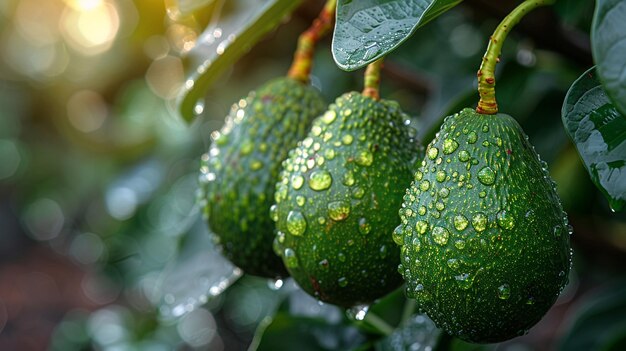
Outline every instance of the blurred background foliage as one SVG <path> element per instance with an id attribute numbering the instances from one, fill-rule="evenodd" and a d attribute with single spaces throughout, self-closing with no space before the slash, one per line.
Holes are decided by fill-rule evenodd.
<path id="1" fill-rule="evenodd" d="M 199 158 L 208 149 L 210 132 L 219 128 L 231 104 L 265 81 L 287 73 L 298 34 L 308 26 L 323 4 L 319 1 L 308 0 L 219 77 L 206 94 L 202 111 L 190 126 L 176 114 L 175 97 L 186 80 L 183 58 L 206 29 L 215 32 L 219 0 L 4 0 L 0 2 L 0 350 L 243 350 L 247 349 L 272 350 L 434 350 L 439 334 L 427 317 L 412 315 L 414 308 L 399 289 L 370 308 L 392 327 L 404 321 L 390 337 L 381 337 L 379 330 L 335 307 L 320 304 L 300 291 L 290 280 L 270 282 L 245 275 L 222 258 L 212 244 L 196 204 Z M 454 339 L 450 347 L 455 350 L 495 349 L 500 350 L 623 350 L 626 343 L 626 298 L 623 262 L 626 258 L 626 223 L 624 213 L 612 213 L 599 191 L 593 186 L 560 122 L 560 109 L 568 87 L 592 62 L 589 46 L 589 30 L 594 3 L 590 1 L 560 0 L 553 8 L 540 10 L 526 18 L 505 46 L 499 66 L 498 99 L 503 110 L 517 118 L 550 168 L 573 227 L 574 268 L 567 288 L 547 316 L 526 335 L 500 345 L 469 345 Z M 475 76 L 489 33 L 517 1 L 468 0 L 421 29 L 387 59 L 383 74 L 382 97 L 397 100 L 418 124 L 423 141 L 428 143 L 445 115 L 477 103 Z M 346 73 L 334 66 L 328 37 L 320 43 L 311 80 L 329 101 L 349 90 L 361 90 L 362 72 Z"/>

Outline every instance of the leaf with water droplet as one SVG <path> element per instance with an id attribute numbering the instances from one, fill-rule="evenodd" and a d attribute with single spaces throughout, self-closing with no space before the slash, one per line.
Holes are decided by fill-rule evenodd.
<path id="1" fill-rule="evenodd" d="M 229 67 L 246 52 L 246 50 L 257 42 L 269 31 L 278 25 L 280 21 L 300 4 L 301 0 L 266 0 L 260 3 L 254 0 L 229 0 L 229 4 L 224 9 L 237 9 L 231 12 L 223 11 L 216 22 L 212 22 L 198 38 L 195 46 L 186 54 L 187 82 L 182 88 L 177 100 L 180 113 L 184 120 L 191 121 L 195 115 L 194 111 L 197 103 L 205 94 L 207 90 L 223 70 Z"/>
<path id="2" fill-rule="evenodd" d="M 417 29 L 443 13 L 458 4 L 461 0 L 415 0 L 411 1 L 399 0 L 376 0 L 364 1 L 338 0 L 336 22 L 332 44 L 332 51 L 335 61 L 340 68 L 351 71 L 361 68 L 392 51 L 411 36 Z"/>
<path id="3" fill-rule="evenodd" d="M 601 191 L 607 199 L 612 209 L 616 211 L 623 209 L 626 204 L 626 116 L 620 113 L 607 95 L 598 79 L 595 67 L 583 74 L 571 87 L 566 96 L 562 110 L 562 120 L 568 134 L 573 141 L 584 164 L 593 182 Z"/>

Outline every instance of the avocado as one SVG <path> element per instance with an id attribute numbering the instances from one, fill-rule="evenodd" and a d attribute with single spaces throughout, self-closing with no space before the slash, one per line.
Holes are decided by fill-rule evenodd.
<path id="1" fill-rule="evenodd" d="M 470 342 L 483 343 L 500 342 L 522 334 L 539 321 L 553 304 L 568 281 L 571 259 L 569 237 L 571 230 L 545 163 L 541 160 L 518 123 L 506 114 L 482 115 L 469 108 L 446 118 L 438 134 L 427 148 L 425 156 L 406 195 L 400 211 L 401 224 L 394 233 L 394 239 L 401 248 L 401 262 L 399 269 L 406 282 L 406 292 L 435 323 L 450 334 Z"/>
<path id="2" fill-rule="evenodd" d="M 399 262 L 399 248 L 393 243 L 391 232 L 399 223 L 396 213 L 402 201 L 402 196 L 412 180 L 412 170 L 424 154 L 415 138 L 416 130 L 407 125 L 410 119 L 400 109 L 397 103 L 390 101 L 378 101 L 352 91 L 341 96 L 314 122 L 310 132 L 289 154 L 283 165 L 275 196 L 276 205 L 272 206 L 271 215 L 276 224 L 275 250 L 282 258 L 290 274 L 303 290 L 322 301 L 346 307 L 369 303 L 398 287 L 403 281 L 397 270 Z"/>
<path id="3" fill-rule="evenodd" d="M 281 163 L 287 156 L 289 150 L 305 137 L 314 118 L 324 112 L 326 104 L 318 91 L 311 86 L 289 78 L 280 78 L 269 82 L 233 105 L 222 129 L 211 134 L 213 141 L 208 153 L 202 157 L 200 181 L 201 185 L 201 197 L 204 201 L 204 212 L 215 240 L 226 257 L 247 274 L 271 278 L 284 277 L 287 273 L 280 258 L 273 253 L 274 223 L 269 218 L 269 210 L 272 203 Z"/>

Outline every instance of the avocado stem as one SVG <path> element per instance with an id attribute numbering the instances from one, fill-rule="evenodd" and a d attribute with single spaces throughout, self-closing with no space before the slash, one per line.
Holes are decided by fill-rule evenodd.
<path id="1" fill-rule="evenodd" d="M 375 314 L 370 311 L 365 316 L 364 321 L 383 335 L 388 336 L 394 332 L 394 328 L 388 323 L 384 320 Z"/>
<path id="2" fill-rule="evenodd" d="M 478 80 L 478 88 L 480 99 L 476 111 L 481 114 L 496 114 L 498 110 L 495 93 L 495 68 L 499 58 L 503 44 L 508 34 L 515 25 L 530 11 L 538 7 L 553 4 L 556 0 L 526 0 L 509 13 L 496 28 L 492 36 L 490 37 L 488 46 L 477 74 Z"/>
<path id="3" fill-rule="evenodd" d="M 322 10 L 311 26 L 299 36 L 297 47 L 292 64 L 288 72 L 287 76 L 293 79 L 304 83 L 308 83 L 312 65 L 312 61 L 316 43 L 330 31 L 333 25 L 337 0 L 328 0 Z"/>
<path id="4" fill-rule="evenodd" d="M 380 84 L 380 74 L 381 68 L 383 64 L 383 58 L 380 59 L 369 64 L 366 69 L 364 77 L 364 87 L 362 95 L 369 97 L 375 100 L 379 100 L 380 98 L 379 88 Z"/>

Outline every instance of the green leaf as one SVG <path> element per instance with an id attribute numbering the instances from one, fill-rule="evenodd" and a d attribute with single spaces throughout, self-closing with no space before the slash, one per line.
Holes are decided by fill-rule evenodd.
<path id="1" fill-rule="evenodd" d="M 284 312 L 280 312 L 272 318 L 267 318 L 258 329 L 248 351 L 257 351 L 292 350 L 296 346 L 297 351 L 323 351 L 354 350 L 360 347 L 365 341 L 365 337 L 355 327 L 344 324 L 332 324 L 321 318 L 312 318 L 292 316 Z"/>
<path id="2" fill-rule="evenodd" d="M 626 328 L 626 320 L 624 317 L 626 314 L 626 281 L 622 279 L 607 286 L 599 293 L 586 300 L 585 304 L 570 319 L 570 325 L 566 334 L 562 341 L 559 349 L 564 351 L 603 350 L 624 350 L 618 346 L 624 344 Z"/>
<path id="3" fill-rule="evenodd" d="M 186 58 L 186 67 L 189 72 L 188 77 L 178 97 L 177 103 L 181 115 L 185 120 L 189 121 L 202 110 L 202 103 L 199 103 L 209 87 L 224 69 L 229 67 L 265 34 L 277 26 L 284 17 L 289 14 L 302 0 L 229 0 L 224 3 L 224 8 L 218 21 L 209 25 L 198 39 L 197 44 L 188 54 Z"/>
<path id="4" fill-rule="evenodd" d="M 389 53 L 410 37 L 417 29 L 456 5 L 463 0 L 339 0 L 338 4 L 334 34 L 332 45 L 332 50 L 335 61 L 340 68 L 350 71 L 358 69 Z"/>
<path id="5" fill-rule="evenodd" d="M 607 95 L 597 77 L 596 70 L 592 68 L 583 74 L 570 88 L 566 96 L 562 111 L 562 118 L 566 131 L 576 146 L 586 168 L 595 184 L 605 195 L 614 211 L 621 210 L 626 203 L 626 117 L 620 114 Z"/>
<path id="6" fill-rule="evenodd" d="M 598 0 L 597 3 L 591 31 L 592 49 L 593 54 L 597 67 L 598 74 L 604 86 L 606 91 L 618 110 L 624 115 L 626 114 L 626 2 L 621 0 Z"/>

